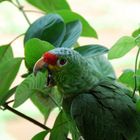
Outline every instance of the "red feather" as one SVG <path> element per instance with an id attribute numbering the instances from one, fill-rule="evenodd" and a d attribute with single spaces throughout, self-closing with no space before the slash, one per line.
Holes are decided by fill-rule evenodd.
<path id="1" fill-rule="evenodd" d="M 58 58 L 58 56 L 49 52 L 46 52 L 43 56 L 44 63 L 45 61 L 47 64 L 56 65 Z"/>

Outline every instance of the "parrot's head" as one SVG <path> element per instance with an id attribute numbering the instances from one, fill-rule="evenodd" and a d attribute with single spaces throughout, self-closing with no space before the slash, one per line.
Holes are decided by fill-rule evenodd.
<path id="1" fill-rule="evenodd" d="M 36 63 L 34 67 L 34 74 L 35 74 L 44 67 L 47 69 L 48 73 L 47 84 L 48 86 L 52 86 L 56 85 L 61 93 L 70 93 L 68 94 L 74 93 L 78 93 L 82 91 L 87 88 L 85 86 L 90 87 L 86 85 L 88 85 L 91 80 L 89 79 L 91 79 L 88 72 L 88 64 L 84 57 L 82 57 L 79 53 L 74 50 L 66 48 L 57 48 L 43 54 L 43 55 Z"/>

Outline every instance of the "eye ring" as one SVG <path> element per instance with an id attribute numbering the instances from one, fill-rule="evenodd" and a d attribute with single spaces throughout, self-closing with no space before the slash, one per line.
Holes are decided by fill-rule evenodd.
<path id="1" fill-rule="evenodd" d="M 65 58 L 61 58 L 57 60 L 57 65 L 61 67 L 67 64 L 67 60 Z"/>

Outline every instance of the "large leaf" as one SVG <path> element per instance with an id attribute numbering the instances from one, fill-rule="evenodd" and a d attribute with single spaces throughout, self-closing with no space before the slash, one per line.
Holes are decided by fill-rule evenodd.
<path id="1" fill-rule="evenodd" d="M 82 31 L 82 25 L 80 21 L 73 21 L 66 24 L 66 33 L 63 41 L 61 47 L 65 47 L 68 48 L 73 47 L 74 43 L 75 44 L 79 37 Z"/>
<path id="2" fill-rule="evenodd" d="M 55 14 L 49 14 L 47 15 L 42 17 L 38 19 L 32 24 L 31 25 L 27 31 L 25 35 L 25 37 L 24 42 L 26 43 L 29 39 L 34 38 L 38 38 L 42 40 L 46 41 L 52 44 L 56 47 L 59 47 L 61 44 L 64 38 L 65 32 L 66 32 L 66 28 L 63 20 L 59 15 Z"/>
<path id="3" fill-rule="evenodd" d="M 15 97 L 15 101 L 13 107 L 17 107 L 24 103 L 32 94 L 36 92 L 36 90 L 40 91 L 44 89 L 45 84 L 46 80 L 46 78 L 45 74 L 41 73 L 38 73 L 36 77 L 32 74 L 30 75 L 17 87 Z"/>
<path id="4" fill-rule="evenodd" d="M 32 71 L 33 67 L 37 60 L 41 57 L 43 53 L 48 51 L 54 48 L 54 46 L 49 43 L 45 41 L 42 41 L 38 39 L 34 38 L 35 39 L 31 39 L 28 41 L 27 42 L 25 45 L 25 60 L 27 68 L 31 71 Z"/>
<path id="5" fill-rule="evenodd" d="M 20 106 L 22 104 L 28 99 L 30 98 L 31 100 L 34 104 L 44 116 L 47 120 L 47 118 L 52 110 L 55 108 L 53 107 L 57 107 L 57 105 L 56 103 L 60 104 L 61 98 L 60 93 L 59 95 L 56 88 L 51 88 L 45 87 L 46 83 L 46 74 L 40 73 L 38 73 L 36 77 L 32 74 L 27 77 L 18 87 L 16 91 L 15 97 L 15 101 L 13 106 L 16 107 Z"/>
<path id="6" fill-rule="evenodd" d="M 136 46 L 135 38 L 128 36 L 124 36 L 120 38 L 113 46 L 110 50 L 108 54 L 108 58 L 111 59 L 119 58 L 123 56 L 127 53 L 133 48 Z"/>
<path id="7" fill-rule="evenodd" d="M 6 100 L 9 93 L 8 91 L 17 74 L 18 71 L 22 60 L 21 58 L 14 58 L 4 61 L 3 60 L 1 64 L 0 62 L 0 105 L 6 101 L 3 100 Z"/>
<path id="8" fill-rule="evenodd" d="M 45 118 L 46 119 L 47 119 L 50 113 L 54 108 L 59 106 L 61 102 L 61 97 L 56 88 L 46 88 L 43 92 L 37 91 L 36 92 L 36 93 L 31 96 L 31 99 L 34 104 L 44 116 Z"/>
<path id="9" fill-rule="evenodd" d="M 95 44 L 91 45 L 87 45 L 75 48 L 74 50 L 80 53 L 82 56 L 87 57 L 92 57 L 104 54 L 108 52 L 108 49 L 105 47 L 101 45 Z"/>
<path id="10" fill-rule="evenodd" d="M 68 10 L 58 10 L 60 11 L 56 11 L 56 13 L 60 14 L 64 20 L 65 22 L 66 23 L 77 20 L 81 21 L 82 25 L 83 28 L 82 33 L 81 35 L 87 37 L 93 37 L 97 38 L 97 33 L 96 32 L 91 26 L 83 17 L 76 13 Z"/>
<path id="11" fill-rule="evenodd" d="M 52 12 L 52 11 L 65 9 L 70 10 L 70 8 L 67 2 L 65 1 L 67 0 L 27 0 L 29 3 L 42 10 L 46 12 Z"/>
<path id="12" fill-rule="evenodd" d="M 4 60 L 5 61 L 9 59 L 13 58 L 13 54 L 12 49 L 10 45 L 2 45 L 4 46 L 0 46 L 0 64 L 2 60 L 3 61 Z"/>
<path id="13" fill-rule="evenodd" d="M 135 75 L 137 80 L 137 89 L 136 90 L 140 89 L 140 71 L 139 69 L 136 73 L 136 75 L 135 74 L 133 70 L 129 69 L 125 70 L 119 78 L 118 81 L 124 84 L 128 87 L 132 89 L 134 89 L 135 85 Z"/>
<path id="14" fill-rule="evenodd" d="M 46 136 L 49 132 L 50 131 L 44 131 L 40 132 L 34 136 L 31 140 L 44 140 Z"/>
<path id="15" fill-rule="evenodd" d="M 66 115 L 62 110 L 57 117 L 57 119 L 56 119 L 52 130 L 51 131 L 50 140 L 66 140 L 67 138 L 67 137 L 69 130 L 68 119 L 67 121 Z"/>

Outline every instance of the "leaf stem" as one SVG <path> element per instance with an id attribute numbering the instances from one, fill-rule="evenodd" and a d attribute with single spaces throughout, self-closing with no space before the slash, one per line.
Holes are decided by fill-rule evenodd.
<path id="1" fill-rule="evenodd" d="M 135 73 L 134 78 L 134 88 L 133 92 L 132 97 L 133 98 L 137 89 L 137 76 L 136 75 L 138 63 L 138 59 L 140 52 L 140 48 L 139 46 L 138 50 L 135 61 L 135 68 L 134 75 Z"/>
<path id="2" fill-rule="evenodd" d="M 40 127 L 48 131 L 52 130 L 51 129 L 37 121 L 31 118 L 20 112 L 16 110 L 11 107 L 6 103 L 5 105 L 4 103 L 3 107 L 6 108 L 3 110 L 7 110 L 6 109 L 21 117 L 27 120 Z"/>

